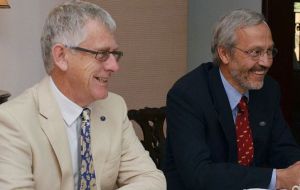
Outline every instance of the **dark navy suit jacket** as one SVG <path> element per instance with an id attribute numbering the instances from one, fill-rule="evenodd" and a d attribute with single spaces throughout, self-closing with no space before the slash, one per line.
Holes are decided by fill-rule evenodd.
<path id="1" fill-rule="evenodd" d="M 241 166 L 237 164 L 237 150 L 235 128 L 231 110 L 227 96 L 220 77 L 219 68 L 210 63 L 207 63 L 200 66 L 177 81 L 168 94 L 167 101 L 167 139 L 164 171 L 167 179 L 168 190 L 203 190 L 207 189 L 212 190 L 217 189 L 240 190 L 246 188 L 267 188 L 270 184 L 272 172 L 272 168 L 284 168 L 292 164 L 296 161 L 300 160 L 300 150 L 289 130 L 289 129 L 280 109 L 280 90 L 278 85 L 274 80 L 267 76 L 265 78 L 263 88 L 259 90 L 249 90 L 249 115 L 254 144 L 254 161 L 250 167 Z"/>

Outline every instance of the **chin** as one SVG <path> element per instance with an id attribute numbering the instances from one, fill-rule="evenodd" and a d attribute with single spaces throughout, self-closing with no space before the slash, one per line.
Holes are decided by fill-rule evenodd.
<path id="1" fill-rule="evenodd" d="M 251 90 L 258 90 L 262 88 L 264 83 L 262 82 L 264 81 L 259 81 L 261 82 L 252 82 L 252 83 L 248 85 L 248 89 Z"/>
<path id="2" fill-rule="evenodd" d="M 93 96 L 95 100 L 99 100 L 107 98 L 108 94 L 108 91 L 102 92 L 104 91 L 100 92 L 97 92 L 93 94 Z"/>

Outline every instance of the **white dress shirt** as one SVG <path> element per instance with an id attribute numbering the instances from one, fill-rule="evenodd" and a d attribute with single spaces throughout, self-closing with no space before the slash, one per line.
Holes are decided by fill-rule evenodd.
<path id="1" fill-rule="evenodd" d="M 73 171 L 73 175 L 75 184 L 74 183 L 75 190 L 76 190 L 80 187 L 78 187 L 79 181 L 79 174 L 80 154 L 79 156 L 80 150 L 80 130 L 81 120 L 80 115 L 83 110 L 83 108 L 74 103 L 61 93 L 54 83 L 51 77 L 50 78 L 50 83 L 51 89 L 58 104 L 62 115 L 65 122 L 65 125 L 68 137 L 70 150 L 71 154 Z"/>

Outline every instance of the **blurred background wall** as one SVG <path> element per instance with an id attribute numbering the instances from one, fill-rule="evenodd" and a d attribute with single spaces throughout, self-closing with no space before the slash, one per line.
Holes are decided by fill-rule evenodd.
<path id="1" fill-rule="evenodd" d="M 241 0 L 214 0 L 210 1 L 204 0 L 150 0 L 146 1 L 134 0 L 112 0 L 108 1 L 102 0 L 89 0 L 102 6 L 111 13 L 117 22 L 118 27 L 116 36 L 122 50 L 126 53 L 120 64 L 122 69 L 115 74 L 110 82 L 111 90 L 123 96 L 127 103 L 129 108 L 141 108 L 146 106 L 157 107 L 165 105 L 165 98 L 168 90 L 177 79 L 188 71 L 207 61 L 211 61 L 210 48 L 210 41 L 213 24 L 220 16 L 235 8 L 249 8 L 261 12 L 261 0 L 253 0 L 249 1 Z M 52 8 L 64 0 L 8 0 L 12 9 L 0 9 L 0 89 L 8 91 L 12 94 L 12 98 L 18 95 L 27 88 L 39 81 L 45 74 L 40 51 L 39 39 L 44 21 L 48 13 Z"/>

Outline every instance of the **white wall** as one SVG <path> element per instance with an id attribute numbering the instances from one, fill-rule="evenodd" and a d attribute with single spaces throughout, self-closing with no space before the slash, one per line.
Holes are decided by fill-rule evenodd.
<path id="1" fill-rule="evenodd" d="M 191 70 L 196 67 L 202 63 L 206 62 L 211 61 L 211 57 L 210 47 L 212 30 L 215 22 L 222 16 L 228 12 L 234 9 L 241 8 L 246 8 L 254 10 L 261 12 L 261 8 L 262 4 L 261 0 L 206 0 L 189 0 L 188 30 L 188 70 Z"/>
<path id="2" fill-rule="evenodd" d="M 50 9 L 52 9 L 58 2 L 62 2 L 62 0 L 7 0 L 11 6 L 11 9 L 0 9 L 0 89 L 8 91 L 14 96 L 18 95 L 27 88 L 31 86 L 42 78 L 45 74 L 41 54 L 39 41 L 42 28 L 45 19 Z"/>

